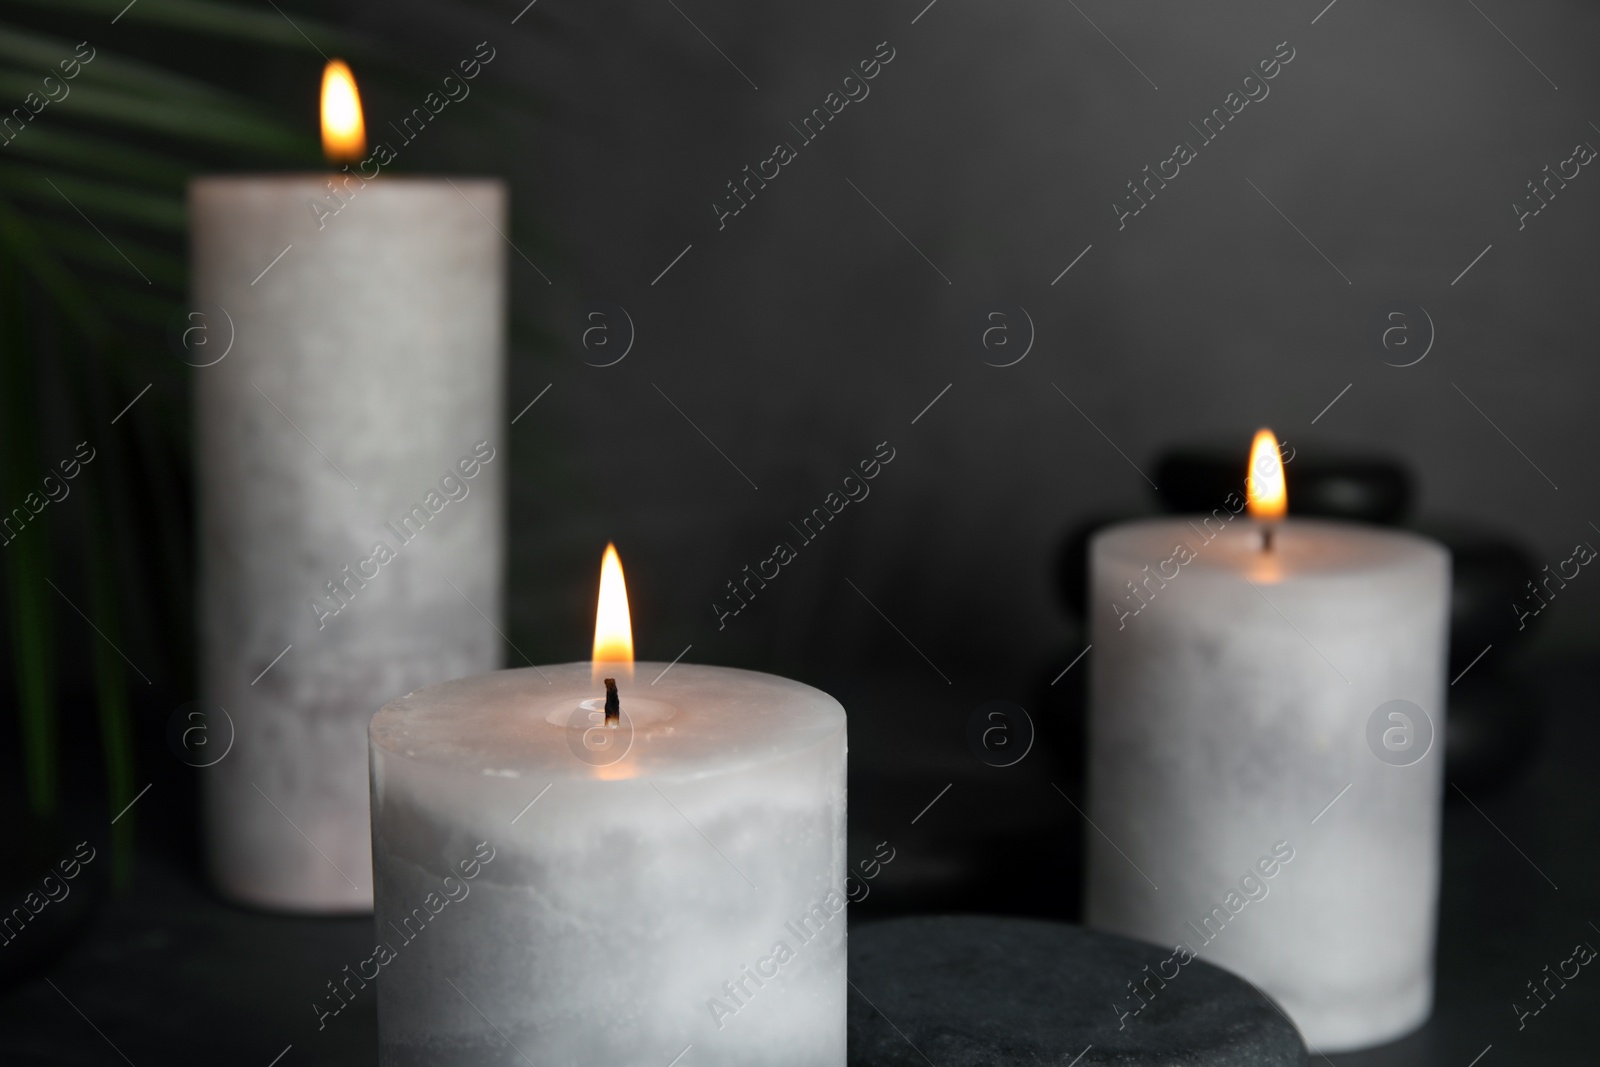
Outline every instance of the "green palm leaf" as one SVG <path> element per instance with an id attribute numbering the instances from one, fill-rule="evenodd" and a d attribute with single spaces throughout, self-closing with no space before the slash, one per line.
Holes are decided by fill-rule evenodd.
<path id="1" fill-rule="evenodd" d="M 59 11 L 73 10 L 105 16 L 110 21 L 157 26 L 220 39 L 229 39 L 294 48 L 338 49 L 356 54 L 371 47 L 366 42 L 311 18 L 297 14 L 291 18 L 283 14 L 205 0 L 94 0 L 13 0 L 31 6 Z"/>
<path id="2" fill-rule="evenodd" d="M 0 25 L 0 100 L 13 103 L 0 117 L 0 487 L 7 507 L 38 488 L 42 474 L 40 404 L 33 364 L 43 355 L 26 324 L 42 316 L 78 335 L 78 343 L 57 339 L 51 363 L 70 350 L 77 366 L 51 380 L 65 379 L 79 423 L 104 426 L 107 388 L 118 393 L 138 376 L 129 361 L 148 362 L 187 282 L 182 243 L 186 219 L 183 187 L 190 176 L 221 156 L 304 166 L 317 158 L 315 130 L 289 124 L 245 95 L 96 46 L 6 20 Z M 56 606 L 48 526 L 58 513 L 42 512 L 3 544 L 10 650 L 23 747 L 27 801 L 35 815 L 50 816 L 59 804 Z M 120 639 L 123 604 L 107 546 L 111 530 L 137 529 L 134 502 L 90 479 L 85 505 L 58 515 L 84 523 L 82 577 L 93 627 L 93 679 L 110 809 L 115 814 L 133 798 L 134 781 L 131 715 L 125 665 L 110 643 Z M 133 6 L 75 0 L 34 4 L 43 22 L 67 9 L 260 45 L 310 50 L 302 30 L 327 46 L 356 47 L 358 43 L 317 24 L 205 0 L 141 0 Z M 118 877 L 126 875 L 132 813 L 115 823 Z M 164 485 L 164 478 L 120 464 L 115 481 Z M 172 526 L 170 543 L 186 537 L 181 507 L 155 524 Z M 154 553 L 170 573 L 184 567 L 187 553 Z M 151 442 L 178 455 L 183 443 L 175 439 Z M 173 573 L 169 586 L 182 589 L 185 575 Z M 43 311 L 34 292 L 55 307 Z"/>
<path id="3" fill-rule="evenodd" d="M 98 632 L 87 636 L 110 814 L 120 813 L 135 795 L 133 723 L 140 710 L 132 696 L 149 692 L 116 651 L 123 645 L 157 682 L 188 692 L 189 641 L 170 639 L 188 629 L 192 561 L 184 471 L 188 462 L 181 366 L 164 351 L 166 328 L 180 308 L 187 282 L 185 185 L 194 174 L 245 166 L 267 169 L 320 166 L 314 117 L 266 107 L 245 66 L 235 77 L 227 57 L 253 58 L 266 49 L 306 67 L 308 82 L 328 54 L 363 60 L 369 74 L 416 102 L 439 85 L 436 74 L 406 71 L 370 41 L 282 7 L 282 0 L 267 5 L 185 0 L 13 0 L 0 20 L 0 170 L 0 494 L 0 507 L 10 507 L 38 484 L 57 439 L 106 441 L 85 484 L 83 505 L 44 512 L 0 549 L 29 805 L 43 816 L 57 807 L 58 681 L 62 679 L 52 627 L 83 622 L 55 603 L 70 593 Z M 480 81 L 471 106 L 484 117 L 531 102 L 521 93 L 490 94 Z M 122 42 L 170 39 L 174 63 L 160 64 L 129 54 Z M 135 813 L 131 810 L 114 825 L 118 873 L 124 875 Z M 134 416 L 109 429 L 114 413 L 155 383 L 161 383 Z M 53 561 L 46 521 L 77 528 Z M 93 40 L 79 48 L 85 25 L 96 26 Z M 66 394 L 43 405 L 40 394 L 53 389 Z"/>

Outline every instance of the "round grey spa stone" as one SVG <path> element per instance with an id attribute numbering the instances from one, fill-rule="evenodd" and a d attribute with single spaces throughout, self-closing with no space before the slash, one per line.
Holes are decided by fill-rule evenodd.
<path id="1" fill-rule="evenodd" d="M 1034 920 L 975 916 L 910 918 L 851 926 L 849 937 L 850 994 L 848 1027 L 849 1067 L 997 1067 L 1016 1065 L 1152 1067 L 1304 1067 L 1308 1054 L 1295 1028 L 1266 996 L 1233 973 L 1160 947 L 1071 925 Z"/>

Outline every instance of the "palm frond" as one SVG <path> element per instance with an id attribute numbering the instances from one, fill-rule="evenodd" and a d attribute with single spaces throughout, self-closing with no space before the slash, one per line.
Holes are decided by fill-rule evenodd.
<path id="1" fill-rule="evenodd" d="M 18 137 L 4 147 L 9 154 L 80 169 L 100 175 L 112 175 L 136 184 L 180 190 L 193 170 L 192 164 L 181 157 L 134 148 L 117 141 L 68 129 L 41 126 L 29 128 L 27 137 Z"/>
<path id="2" fill-rule="evenodd" d="M 0 118 L 0 430 L 0 487 L 8 507 L 39 487 L 42 427 L 32 368 L 49 318 L 57 346 L 80 350 L 77 367 L 51 353 L 70 394 L 65 403 L 86 426 L 86 412 L 103 406 L 106 377 L 129 379 L 129 360 L 148 361 L 187 281 L 181 246 L 186 218 L 183 190 L 188 177 L 218 155 L 299 164 L 316 159 L 314 131 L 286 123 L 246 95 L 110 50 L 14 23 L 0 21 L 0 100 L 16 101 Z M 10 656 L 22 738 L 27 802 L 34 814 L 49 817 L 59 803 L 57 675 L 49 525 L 55 513 L 41 512 L 3 546 Z M 307 48 L 305 38 L 282 17 L 199 0 L 142 0 L 133 8 L 118 6 L 107 15 L 261 44 Z M 133 747 L 126 665 L 103 640 L 92 651 L 92 680 L 106 771 L 107 801 L 115 810 L 131 800 Z M 117 641 L 124 612 L 108 549 L 108 530 L 138 527 L 129 499 L 90 488 L 87 528 L 70 543 L 81 545 L 90 616 L 97 630 Z M 125 876 L 132 818 L 117 822 L 116 869 Z M 66 9 L 106 12 L 115 5 L 49 0 L 50 15 Z M 308 33 L 324 33 L 307 19 Z"/>
<path id="3" fill-rule="evenodd" d="M 102 434 L 107 442 L 84 507 L 37 515 L 23 536 L 1 547 L 10 636 L 9 658 L 19 707 L 28 800 L 35 813 L 52 813 L 58 800 L 58 685 L 71 690 L 52 638 L 58 592 L 51 590 L 49 519 L 71 529 L 60 541 L 58 583 L 80 603 L 100 634 L 89 653 L 109 812 L 119 812 L 135 795 L 133 721 L 147 692 L 114 648 L 125 645 L 157 683 L 188 689 L 191 571 L 184 368 L 163 348 L 187 283 L 184 188 L 191 176 L 207 171 L 320 165 L 314 116 L 270 104 L 249 72 L 259 55 L 273 55 L 271 73 L 305 64 L 307 100 L 315 71 L 328 54 L 364 61 L 381 98 L 418 101 L 438 86 L 439 73 L 406 66 L 375 42 L 282 6 L 204 0 L 14 0 L 0 17 L 0 108 L 0 177 L 0 491 L 8 507 L 38 484 L 44 441 Z M 494 94 L 480 81 L 473 89 L 479 124 L 536 106 L 520 89 Z M 140 411 L 104 435 L 114 413 L 154 383 L 160 383 Z M 125 875 L 132 814 L 114 825 L 117 870 Z M 68 427 L 44 418 L 38 394 L 52 391 L 51 413 L 71 412 Z M 99 38 L 80 41 L 87 15 L 103 19 Z"/>
<path id="4" fill-rule="evenodd" d="M 48 569 L 48 517 L 42 502 L 35 513 L 27 501 L 38 500 L 36 400 L 25 319 L 26 298 L 24 277 L 13 256 L 0 252 L 0 416 L 3 450 L 0 460 L 0 489 L 17 507 L 0 518 L 0 528 L 5 532 L 4 565 L 9 593 L 9 617 L 24 757 L 29 771 L 26 784 L 29 807 L 37 816 L 50 815 L 58 802 L 57 735 L 54 700 L 55 671 Z"/>
<path id="5" fill-rule="evenodd" d="M 205 0 L 76 0 L 12 0 L 19 3 L 54 11 L 73 10 L 106 16 L 109 21 L 156 26 L 209 37 L 291 48 L 341 49 L 356 54 L 371 47 L 370 43 L 311 17 L 270 12 L 238 5 L 217 3 Z"/>

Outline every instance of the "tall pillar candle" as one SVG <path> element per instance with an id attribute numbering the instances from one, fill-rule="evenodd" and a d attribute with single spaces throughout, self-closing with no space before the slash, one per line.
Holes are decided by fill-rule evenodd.
<path id="1" fill-rule="evenodd" d="M 204 771 L 205 835 L 210 871 L 223 894 L 254 905 L 301 911 L 364 911 L 372 902 L 365 728 L 375 709 L 416 686 L 499 666 L 505 467 L 503 404 L 505 190 L 500 181 L 390 178 L 340 185 L 347 203 L 334 215 L 328 175 L 200 178 L 190 188 L 196 322 L 205 323 L 205 347 L 192 346 L 196 416 L 204 699 L 213 710 L 212 739 L 220 739 L 224 713 L 235 735 L 229 754 Z"/>
<path id="2" fill-rule="evenodd" d="M 699 1067 L 844 1067 L 846 1051 L 845 868 L 846 721 L 838 702 L 816 689 L 770 675 L 694 665 L 639 664 L 636 684 L 620 681 L 618 728 L 603 725 L 601 689 L 588 662 L 499 672 L 431 687 L 388 704 L 371 721 L 371 741 L 377 946 L 355 969 L 375 982 L 383 1067 L 479 1067 L 520 1064 L 695 1064 Z M 343 1010 L 330 995 L 318 1011 Z"/>
<path id="3" fill-rule="evenodd" d="M 1231 500 L 1211 516 L 1136 522 L 1102 532 L 1091 545 L 1092 623 L 1090 778 L 1087 919 L 1094 926 L 1189 950 L 1247 977 L 1279 1001 L 1313 1047 L 1326 1051 L 1374 1045 L 1420 1026 L 1431 1009 L 1439 866 L 1449 562 L 1442 546 L 1407 533 L 1333 522 L 1290 520 L 1268 540 Z M 1126 1010 L 1141 1012 L 1143 1001 L 1130 997 Z"/>

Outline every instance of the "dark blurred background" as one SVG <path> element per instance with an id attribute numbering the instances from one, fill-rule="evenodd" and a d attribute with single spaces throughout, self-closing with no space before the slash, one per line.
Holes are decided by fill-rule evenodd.
<path id="1" fill-rule="evenodd" d="M 955 907 L 1075 915 L 1084 627 L 1077 570 L 1087 529 L 1193 497 L 1197 449 L 1236 453 L 1241 478 L 1251 432 L 1266 424 L 1297 451 L 1294 464 L 1332 466 L 1359 488 L 1400 478 L 1403 500 L 1379 518 L 1443 535 L 1475 569 L 1459 575 L 1454 714 L 1480 728 L 1451 779 L 1508 798 L 1497 825 L 1557 866 L 1596 824 L 1593 799 L 1550 763 L 1592 704 L 1600 580 L 1577 580 L 1524 632 L 1511 625 L 1521 584 L 1597 537 L 1592 432 L 1598 181 L 1585 166 L 1533 217 L 1530 184 L 1600 138 L 1593 52 L 1600 10 L 1581 3 L 1147 2 L 808 4 L 427 0 L 202 6 L 239 33 L 200 32 L 177 0 L 9 5 L 0 34 L 47 34 L 223 87 L 283 138 L 195 141 L 155 123 L 95 134 L 170 160 L 150 195 L 179 199 L 185 173 L 315 166 L 316 92 L 326 51 L 351 58 L 375 136 L 484 41 L 496 52 L 470 100 L 450 108 L 404 153 L 397 171 L 502 174 L 513 184 L 509 665 L 587 657 L 600 551 L 613 539 L 626 564 L 639 654 L 779 671 L 835 692 L 852 715 L 852 861 L 888 840 L 898 851 L 857 914 Z M 167 745 L 168 718 L 194 696 L 187 368 L 171 349 L 169 323 L 183 311 L 183 220 L 94 199 L 86 206 L 156 279 L 140 305 L 112 296 L 144 288 L 113 260 L 84 267 L 86 298 L 110 308 L 101 336 L 57 344 L 76 320 L 13 242 L 14 305 L 38 312 L 12 346 L 9 417 L 37 409 L 34 453 L 70 455 L 75 410 L 111 412 L 153 387 L 103 441 L 105 500 L 53 504 L 52 557 L 7 557 L 13 675 L 1 744 L 8 809 L 27 810 L 18 729 L 42 702 L 59 709 L 56 823 L 98 829 L 148 782 L 153 789 L 116 828 L 194 893 L 193 777 Z M 6 216 L 83 229 L 39 179 L 62 161 L 0 157 Z M 885 441 L 895 458 L 812 544 L 792 530 Z M 865 59 L 894 56 L 812 144 L 793 129 Z M 1033 750 L 1014 766 L 969 739 L 975 713 L 998 699 Z M 1194 130 L 1265 59 L 1294 56 L 1211 144 Z M 799 555 L 738 615 L 718 619 L 728 589 L 785 540 Z M 1115 206 L 1183 140 L 1198 156 L 1121 228 Z M 1479 820 L 1449 869 L 1469 880 L 1519 862 Z M 720 228 L 717 203 L 783 141 L 798 156 Z M 36 79 L 13 35 L 0 37 L 10 61 L 0 85 L 19 100 Z M 53 641 L 46 691 L 17 635 L 42 624 Z M 114 633 L 137 677 L 99 647 L 77 606 Z M 65 100 L 16 141 L 85 120 Z M 1481 985 L 1494 1011 L 1522 985 L 1510 972 Z M 1594 901 L 1593 882 L 1556 876 L 1563 902 Z M 1519 880 L 1516 915 L 1543 910 Z M 1521 945 L 1513 923 L 1496 950 L 1502 962 Z M 1461 930 L 1481 905 L 1457 901 Z"/>
<path id="2" fill-rule="evenodd" d="M 524 421 L 531 455 L 517 480 L 514 626 L 545 656 L 582 655 L 596 545 L 614 537 L 629 565 L 642 647 L 666 659 L 694 640 L 696 657 L 801 670 L 918 661 L 843 579 L 852 579 L 959 685 L 1000 696 L 1067 638 L 1049 578 L 1060 533 L 1093 513 L 1151 508 L 1155 457 L 1175 442 L 1233 440 L 1242 459 L 1257 424 L 1313 455 L 1320 446 L 1389 453 L 1412 467 L 1422 514 L 1476 518 L 1512 532 L 1549 563 L 1595 532 L 1582 428 L 1594 393 L 1591 244 L 1600 203 L 1579 177 L 1520 232 L 1511 206 L 1541 173 L 1599 134 L 1589 123 L 1595 76 L 1583 57 L 1598 25 L 1593 5 L 1546 3 L 1489 13 L 1561 88 L 1557 91 L 1467 2 L 1390 5 L 1341 0 L 1315 23 L 1320 4 L 935 4 L 911 24 L 922 5 L 740 5 L 679 11 L 662 4 L 535 5 L 517 32 L 425 5 L 374 5 L 363 25 L 443 39 L 506 38 L 503 77 L 522 79 L 550 108 L 525 127 L 518 206 L 548 229 L 550 287 L 519 262 L 517 294 L 539 305 L 559 343 L 548 360 L 517 360 L 514 398 L 556 384 Z M 754 563 L 880 439 L 898 448 L 896 463 L 753 607 L 717 633 L 710 605 L 745 562 Z M 721 232 L 711 206 L 747 163 L 754 167 L 882 39 L 896 51 L 871 88 Z M 1121 232 L 1112 208 L 1147 163 L 1152 168 L 1286 39 L 1297 58 Z M 1431 353 L 1415 367 L 1390 367 L 1370 343 L 1371 320 L 1395 300 L 1422 305 L 1438 331 Z M 603 371 L 581 365 L 579 302 L 591 298 L 627 306 L 639 335 L 627 360 Z M 1038 330 L 1033 350 L 1016 366 L 981 345 L 986 312 L 1007 311 L 1020 344 L 1019 306 Z M 1569 611 L 1550 613 L 1549 640 L 1580 648 L 1593 642 L 1595 591 L 1574 587 Z M 756 491 L 651 386 L 665 391 L 756 485 Z M 1450 282 L 1491 242 L 1494 246 L 1457 285 Z M 650 282 L 689 243 L 694 247 L 654 286 Z"/>

